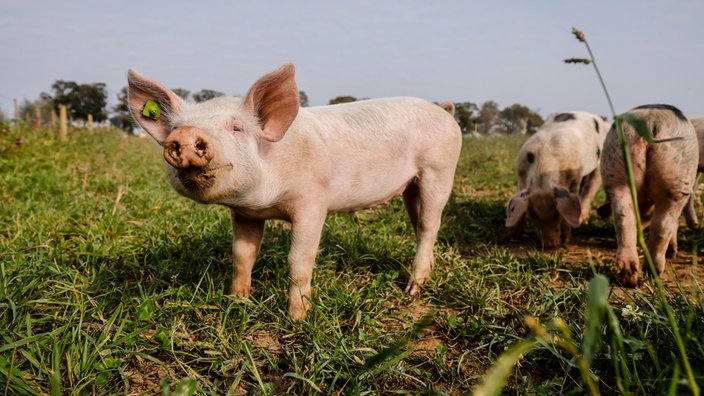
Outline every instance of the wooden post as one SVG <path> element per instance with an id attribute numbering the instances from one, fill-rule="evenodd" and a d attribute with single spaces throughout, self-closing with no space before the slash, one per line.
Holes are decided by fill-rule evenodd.
<path id="1" fill-rule="evenodd" d="M 51 121 L 50 130 L 55 131 L 57 123 L 57 116 L 55 111 L 52 107 L 51 116 Z"/>
<path id="2" fill-rule="evenodd" d="M 92 135 L 93 133 L 93 118 L 92 114 L 88 114 L 87 119 L 89 133 Z"/>
<path id="3" fill-rule="evenodd" d="M 60 137 L 62 142 L 67 140 L 67 113 L 66 106 L 61 104 L 60 109 Z"/>
<path id="4" fill-rule="evenodd" d="M 42 124 L 41 111 L 40 107 L 38 104 L 35 108 L 35 112 L 36 116 L 34 128 L 37 130 L 41 129 Z"/>

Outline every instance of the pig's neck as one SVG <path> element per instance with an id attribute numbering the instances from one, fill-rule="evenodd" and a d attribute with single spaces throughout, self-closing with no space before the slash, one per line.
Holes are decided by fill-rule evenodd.
<path id="1" fill-rule="evenodd" d="M 292 192 L 295 188 L 296 173 L 293 169 L 286 166 L 288 154 L 282 154 L 291 149 L 283 146 L 289 145 L 282 141 L 275 143 L 265 143 L 267 147 L 262 150 L 258 163 L 256 175 L 252 184 L 246 188 L 238 189 L 222 196 L 218 203 L 228 207 L 237 213 L 255 219 L 275 219 L 290 220 L 291 216 L 290 205 Z M 297 188 L 304 188 L 302 185 Z"/>

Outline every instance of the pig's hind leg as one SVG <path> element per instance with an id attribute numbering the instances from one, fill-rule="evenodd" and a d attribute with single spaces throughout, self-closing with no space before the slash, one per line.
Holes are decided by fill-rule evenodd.
<path id="1" fill-rule="evenodd" d="M 648 239 L 648 249 L 658 274 L 662 274 L 666 266 L 666 257 L 669 247 L 676 251 L 677 248 L 676 243 L 677 223 L 680 212 L 675 212 L 671 210 L 660 213 L 656 210 L 649 232 Z"/>
<path id="2" fill-rule="evenodd" d="M 428 280 L 434 262 L 433 249 L 441 223 L 442 211 L 451 193 L 452 180 L 443 182 L 442 178 L 427 177 L 417 179 L 415 183 L 410 184 L 403 194 L 404 203 L 416 235 L 416 252 L 412 266 L 411 275 L 405 289 L 409 294 L 414 295 L 420 291 L 420 286 Z"/>
<path id="3" fill-rule="evenodd" d="M 685 195 L 677 200 L 667 199 L 675 194 L 671 194 L 655 204 L 655 208 L 652 218 L 648 238 L 648 249 L 658 274 L 662 274 L 666 266 L 666 258 L 668 255 L 674 257 L 677 252 L 677 236 L 679 216 L 686 204 L 689 197 Z"/>
<path id="4" fill-rule="evenodd" d="M 635 215 L 629 188 L 626 184 L 621 184 L 609 190 L 609 198 L 611 205 L 616 236 L 618 246 L 616 256 L 618 273 L 617 278 L 622 285 L 629 287 L 634 287 L 637 285 L 638 275 L 641 269 L 637 249 L 637 229 Z"/>

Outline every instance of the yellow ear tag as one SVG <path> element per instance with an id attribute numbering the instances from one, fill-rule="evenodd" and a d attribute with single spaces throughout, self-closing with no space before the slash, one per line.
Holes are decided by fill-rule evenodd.
<path id="1" fill-rule="evenodd" d="M 151 100 L 147 100 L 142 111 L 142 115 L 155 121 L 160 117 L 161 110 L 160 105 L 156 102 Z"/>

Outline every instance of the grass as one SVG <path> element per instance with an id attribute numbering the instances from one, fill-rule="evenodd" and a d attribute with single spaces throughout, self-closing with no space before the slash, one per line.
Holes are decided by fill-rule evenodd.
<path id="1" fill-rule="evenodd" d="M 231 233 L 227 209 L 201 205 L 178 196 L 166 183 L 160 149 L 149 139 L 130 138 L 120 131 L 72 131 L 66 144 L 51 132 L 4 126 L 0 130 L 0 384 L 0 394 L 204 394 L 211 395 L 404 394 L 455 395 L 473 393 L 503 354 L 526 340 L 533 343 L 511 367 L 504 394 L 587 393 L 576 357 L 563 347 L 567 341 L 580 350 L 586 342 L 588 291 L 594 269 L 612 280 L 613 250 L 602 265 L 594 265 L 586 251 L 580 260 L 569 259 L 566 250 L 546 254 L 535 248 L 531 239 L 510 240 L 503 226 L 506 200 L 515 190 L 514 160 L 524 138 L 517 136 L 465 140 L 454 190 L 436 248 L 436 263 L 430 281 L 417 299 L 403 294 L 415 241 L 400 200 L 361 213 L 330 216 L 325 226 L 313 282 L 313 308 L 304 322 L 292 323 L 286 316 L 288 224 L 270 221 L 253 276 L 253 296 L 246 300 L 226 295 L 231 280 Z M 590 371 L 601 393 L 661 394 L 685 388 L 670 327 L 659 300 L 653 297 L 647 280 L 643 287 L 625 291 L 603 284 L 615 322 L 597 321 Z M 704 381 L 704 302 L 697 282 L 692 288 L 671 288 L 667 294 L 698 382 Z M 574 230 L 575 237 L 595 235 L 614 237 L 610 223 L 593 219 L 586 228 Z M 680 250 L 701 252 L 702 231 L 681 230 Z"/>

